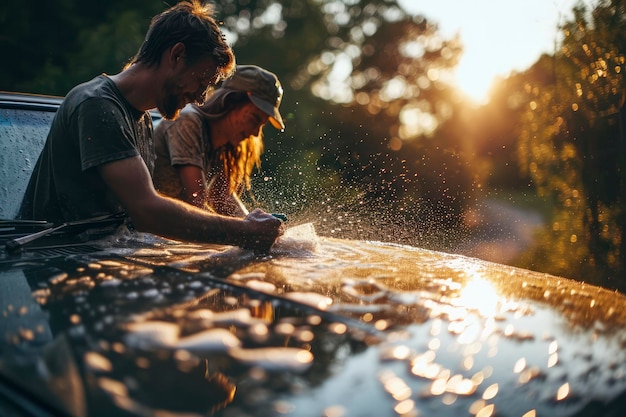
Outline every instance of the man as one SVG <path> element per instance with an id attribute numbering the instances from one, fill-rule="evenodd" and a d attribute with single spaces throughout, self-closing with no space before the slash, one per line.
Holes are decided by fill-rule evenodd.
<path id="1" fill-rule="evenodd" d="M 55 222 L 69 221 L 125 211 L 137 230 L 179 240 L 237 245 L 267 251 L 281 231 L 281 221 L 257 209 L 242 219 L 213 214 L 157 193 L 152 185 L 151 170 L 153 166 L 152 125 L 148 109 L 156 108 L 166 119 L 175 119 L 187 103 L 203 101 L 207 89 L 232 74 L 235 66 L 234 56 L 212 16 L 213 8 L 196 0 L 181 2 L 153 18 L 145 40 L 137 54 L 121 73 L 111 76 L 104 74 L 74 88 L 66 96 L 55 117 L 45 145 L 29 183 L 20 211 L 20 218 L 43 219 Z"/>
<path id="2" fill-rule="evenodd" d="M 238 196 L 245 189 L 250 189 L 250 179 L 253 169 L 261 165 L 260 157 L 263 151 L 263 128 L 268 122 L 281 131 L 285 126 L 279 111 L 283 90 L 280 82 L 274 73 L 254 65 L 238 65 L 234 74 L 220 85 L 202 106 L 194 105 L 187 106 L 176 121 L 161 121 L 155 129 L 155 144 L 156 158 L 153 179 L 156 189 L 164 194 L 216 213 L 243 218 L 249 212 Z"/>

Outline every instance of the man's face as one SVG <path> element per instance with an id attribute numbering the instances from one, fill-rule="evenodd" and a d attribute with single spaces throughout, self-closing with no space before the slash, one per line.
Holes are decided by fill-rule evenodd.
<path id="1" fill-rule="evenodd" d="M 214 85 L 217 75 L 217 69 L 212 59 L 208 58 L 204 58 L 192 65 L 187 65 L 184 61 L 180 66 L 164 84 L 161 96 L 157 104 L 157 108 L 163 117 L 167 119 L 173 120 L 177 118 L 182 108 L 189 103 L 201 103 L 204 101 L 206 92 L 208 88 Z"/>

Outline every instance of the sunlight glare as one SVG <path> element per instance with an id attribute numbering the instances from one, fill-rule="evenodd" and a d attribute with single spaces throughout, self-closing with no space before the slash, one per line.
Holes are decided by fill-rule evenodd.
<path id="1" fill-rule="evenodd" d="M 496 315 L 499 309 L 500 297 L 491 283 L 486 280 L 477 277 L 467 283 L 461 291 L 460 296 L 455 300 L 459 305 L 471 310 L 478 310 L 483 317 L 492 317 Z"/>
<path id="2" fill-rule="evenodd" d="M 456 86 L 460 90 L 473 102 L 479 104 L 485 104 L 488 100 L 490 91 L 498 75 L 490 71 L 483 58 L 475 58 L 470 61 L 462 58 L 454 74 L 454 81 Z"/>
<path id="3" fill-rule="evenodd" d="M 401 111 L 399 117 L 401 122 L 401 126 L 399 131 L 399 135 L 402 139 L 407 140 L 423 135 L 428 137 L 432 135 L 438 126 L 438 121 L 430 112 L 425 111 L 414 105 L 406 105 Z"/>
<path id="4" fill-rule="evenodd" d="M 436 1 L 414 0 L 399 0 L 399 4 L 411 14 L 422 14 L 430 21 L 437 24 L 444 38 L 449 39 L 458 34 L 464 50 L 455 73 L 456 85 L 466 96 L 477 104 L 484 104 L 488 99 L 488 93 L 496 77 L 507 77 L 513 71 L 522 71 L 528 68 L 544 53 L 553 53 L 558 36 L 558 24 L 571 15 L 571 9 L 578 0 L 522 0 L 507 2 L 495 2 L 491 0 L 476 0 L 469 2 L 465 0 L 440 0 Z M 582 0 L 587 4 L 590 0 Z"/>

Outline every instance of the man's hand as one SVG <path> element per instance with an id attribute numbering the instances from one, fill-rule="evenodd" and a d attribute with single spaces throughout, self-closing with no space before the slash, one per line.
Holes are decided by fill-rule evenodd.
<path id="1" fill-rule="evenodd" d="M 277 238 L 284 233 L 283 222 L 271 215 L 259 209 L 255 209 L 244 218 L 245 230 L 241 247 L 255 250 L 262 253 L 267 253 Z"/>

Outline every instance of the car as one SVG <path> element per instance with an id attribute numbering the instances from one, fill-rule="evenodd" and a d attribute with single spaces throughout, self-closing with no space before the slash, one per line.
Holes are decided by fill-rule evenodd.
<path id="1" fill-rule="evenodd" d="M 285 233 L 266 255 L 231 246 L 179 242 L 130 230 L 115 217 L 65 225 L 15 219 L 21 196 L 61 98 L 2 92 L 0 99 L 1 187 L 3 195 L 0 228 L 0 296 L 2 339 L 0 346 L 0 416 L 226 416 L 478 416 L 622 416 L 626 410 L 626 298 L 621 293 L 567 279 L 464 256 L 386 242 L 343 239 L 318 235 L 313 222 L 301 222 L 290 212 Z"/>

